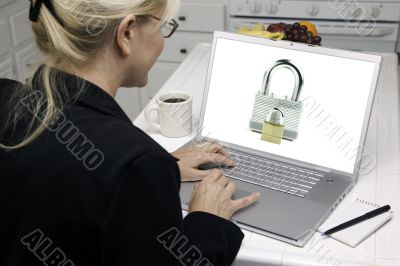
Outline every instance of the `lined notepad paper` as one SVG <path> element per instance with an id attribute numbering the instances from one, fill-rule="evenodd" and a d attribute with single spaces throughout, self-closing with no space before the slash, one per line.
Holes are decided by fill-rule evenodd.
<path id="1" fill-rule="evenodd" d="M 331 215 L 318 229 L 319 232 L 324 232 L 340 224 L 348 221 L 380 207 L 380 206 L 370 202 L 361 199 L 348 196 L 343 201 Z M 330 235 L 331 237 L 352 247 L 356 246 L 392 218 L 392 212 L 387 212 L 377 216 Z"/>

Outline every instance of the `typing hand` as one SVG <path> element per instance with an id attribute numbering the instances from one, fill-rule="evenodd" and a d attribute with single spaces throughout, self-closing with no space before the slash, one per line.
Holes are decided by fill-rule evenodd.
<path id="1" fill-rule="evenodd" d="M 182 182 L 196 181 L 201 180 L 211 173 L 211 169 L 207 170 L 202 170 L 198 167 L 206 163 L 213 163 L 218 165 L 222 164 L 226 166 L 230 167 L 234 166 L 234 161 L 229 157 L 228 153 L 224 150 L 222 146 L 216 143 L 205 142 L 200 144 L 187 146 L 176 151 L 171 153 L 174 157 L 179 159 L 178 164 L 180 170 Z"/>
<path id="2" fill-rule="evenodd" d="M 195 186 L 189 206 L 189 213 L 198 211 L 207 212 L 229 220 L 235 212 L 252 204 L 259 199 L 261 193 L 253 193 L 247 196 L 233 200 L 232 195 L 236 190 L 236 186 L 234 182 L 229 182 L 228 178 L 224 176 L 222 170 L 212 169 L 209 173 L 199 184 Z"/>

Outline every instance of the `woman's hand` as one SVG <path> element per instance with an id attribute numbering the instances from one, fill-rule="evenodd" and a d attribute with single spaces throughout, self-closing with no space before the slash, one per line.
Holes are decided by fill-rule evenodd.
<path id="1" fill-rule="evenodd" d="M 234 166 L 234 161 L 230 159 L 228 153 L 224 150 L 222 146 L 216 143 L 205 142 L 205 143 L 195 145 L 191 145 L 177 150 L 177 151 L 171 153 L 174 157 L 179 159 L 178 164 L 180 170 L 182 182 L 195 181 L 201 180 L 205 177 L 210 174 L 211 170 L 199 170 L 198 167 L 202 164 L 211 162 L 218 164 L 223 164 L 229 167 Z"/>
<path id="2" fill-rule="evenodd" d="M 254 193 L 250 195 L 236 200 L 232 200 L 232 196 L 236 189 L 235 183 L 229 182 L 228 178 L 224 176 L 222 170 L 213 169 L 195 188 L 193 192 L 191 201 L 189 204 L 189 213 L 191 212 L 200 211 L 210 213 L 226 219 L 230 220 L 233 214 L 237 211 L 252 204 L 259 199 L 260 193 Z"/>

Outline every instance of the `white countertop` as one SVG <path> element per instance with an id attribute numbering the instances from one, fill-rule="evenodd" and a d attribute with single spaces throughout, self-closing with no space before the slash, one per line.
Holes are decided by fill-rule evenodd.
<path id="1" fill-rule="evenodd" d="M 313 239 L 303 248 L 296 247 L 264 236 L 244 230 L 245 238 L 234 265 L 302 265 L 306 266 L 319 265 L 359 265 L 400 266 L 400 125 L 399 80 L 397 54 L 383 54 L 382 68 L 366 143 L 366 148 L 368 152 L 377 156 L 377 167 L 366 176 L 361 176 L 352 192 L 348 197 L 358 197 L 379 204 L 390 204 L 394 212 L 392 220 L 356 247 L 352 248 L 333 239 L 328 238 L 322 239 L 317 232 Z M 199 118 L 209 56 L 210 44 L 199 44 L 192 52 L 160 90 L 159 94 L 172 90 L 181 90 L 186 91 L 193 95 L 193 113 Z M 164 137 L 149 127 L 142 112 L 133 123 L 143 130 L 170 152 L 175 150 L 190 140 L 194 135 L 182 138 L 170 138 Z M 154 98 L 149 104 L 154 104 Z"/>

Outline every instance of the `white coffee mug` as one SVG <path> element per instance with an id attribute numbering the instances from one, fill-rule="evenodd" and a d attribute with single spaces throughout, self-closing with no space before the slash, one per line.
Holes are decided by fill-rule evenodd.
<path id="1" fill-rule="evenodd" d="M 159 130 L 161 134 L 167 137 L 182 137 L 192 133 L 192 104 L 193 100 L 192 96 L 184 92 L 176 91 L 171 91 L 160 95 L 155 99 L 156 105 L 151 106 L 145 110 L 144 114 L 147 121 L 152 128 Z M 157 113 L 157 119 L 152 118 L 151 115 L 153 112 Z"/>

